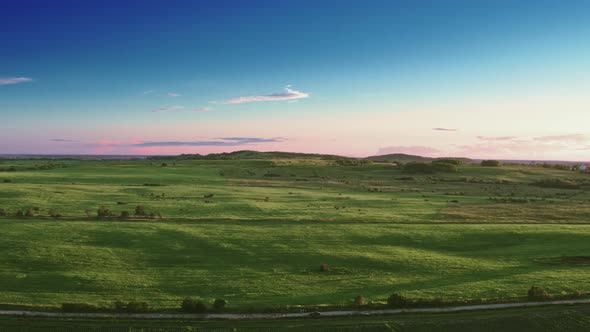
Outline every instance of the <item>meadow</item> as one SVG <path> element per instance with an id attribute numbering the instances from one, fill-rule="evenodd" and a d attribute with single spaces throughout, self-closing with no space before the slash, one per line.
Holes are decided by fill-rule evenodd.
<path id="1" fill-rule="evenodd" d="M 158 311 L 176 310 L 184 297 L 200 298 L 208 304 L 219 297 L 228 301 L 227 310 L 252 311 L 343 306 L 352 306 L 354 297 L 361 294 L 367 304 L 382 305 L 393 292 L 415 299 L 443 299 L 456 302 L 526 300 L 526 291 L 533 285 L 543 286 L 553 295 L 590 293 L 590 192 L 590 175 L 570 171 L 519 165 L 492 167 L 464 164 L 454 173 L 406 174 L 394 163 L 374 163 L 346 166 L 322 158 L 277 158 L 237 160 L 128 160 L 99 161 L 77 160 L 0 160 L 0 207 L 2 228 L 0 270 L 0 303 L 6 308 L 18 306 L 57 309 L 62 303 L 75 302 L 107 306 L 117 300 L 145 301 Z M 555 188 L 537 185 L 549 179 L 575 184 L 570 188 Z M 320 264 L 327 264 L 329 271 L 320 271 Z M 98 218 L 99 209 L 110 212 Z M 143 213 L 135 214 L 138 205 Z"/>

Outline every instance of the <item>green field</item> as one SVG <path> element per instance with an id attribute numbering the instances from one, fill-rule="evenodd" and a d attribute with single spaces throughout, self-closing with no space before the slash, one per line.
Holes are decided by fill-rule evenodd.
<path id="1" fill-rule="evenodd" d="M 590 175 L 539 167 L 509 166 L 494 168 L 463 164 L 456 173 L 440 173 L 410 176 L 391 163 L 377 163 L 359 166 L 339 166 L 326 159 L 275 159 L 271 160 L 223 160 L 167 161 L 164 167 L 161 161 L 2 160 L 0 164 L 0 207 L 5 215 L 1 218 L 0 303 L 8 306 L 58 307 L 66 301 L 108 306 L 115 300 L 148 301 L 156 310 L 174 310 L 187 295 L 210 303 L 218 297 L 229 301 L 228 310 L 262 310 L 281 307 L 350 306 L 355 296 L 362 295 L 368 303 L 383 304 L 394 291 L 415 299 L 443 298 L 454 302 L 510 300 L 524 300 L 530 285 L 541 285 L 554 295 L 590 292 Z M 565 179 L 578 185 L 576 189 L 543 188 L 530 184 L 545 179 Z M 95 218 L 99 206 L 111 210 L 116 217 L 128 210 L 131 218 Z M 148 216 L 133 216 L 137 205 L 143 206 Z M 15 217 L 18 211 L 30 211 L 30 217 Z M 319 272 L 321 263 L 329 265 L 329 272 Z M 149 219 L 149 211 L 162 216 Z"/>

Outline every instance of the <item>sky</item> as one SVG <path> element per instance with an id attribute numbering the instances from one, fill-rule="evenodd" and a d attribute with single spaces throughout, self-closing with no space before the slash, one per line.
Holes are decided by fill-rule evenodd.
<path id="1" fill-rule="evenodd" d="M 590 1 L 417 0 L 317 1 L 229 1 L 225 0 L 197 1 L 62 1 L 0 0 L 0 154 L 151 154 L 212 153 L 245 150 L 327 153 L 358 157 L 391 153 L 480 158 L 552 160 L 590 160 L 590 32 Z"/>

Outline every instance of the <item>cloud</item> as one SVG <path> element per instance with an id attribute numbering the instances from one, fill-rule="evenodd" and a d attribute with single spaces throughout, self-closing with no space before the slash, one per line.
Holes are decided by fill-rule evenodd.
<path id="1" fill-rule="evenodd" d="M 158 109 L 152 110 L 152 112 L 162 113 L 163 112 L 169 112 L 181 110 L 185 109 L 185 107 L 183 106 L 171 106 L 167 107 L 163 107 Z"/>
<path id="2" fill-rule="evenodd" d="M 174 141 L 152 142 L 144 142 L 131 145 L 134 147 L 160 147 L 183 146 L 236 146 L 249 144 L 256 143 L 264 143 L 281 142 L 285 140 L 281 138 L 262 138 L 240 137 L 226 137 L 222 138 L 216 138 L 215 140 L 205 141 Z"/>
<path id="3" fill-rule="evenodd" d="M 389 147 L 384 147 L 379 149 L 377 153 L 378 155 L 393 154 L 400 153 L 405 154 L 425 156 L 430 156 L 439 154 L 442 152 L 439 150 L 431 147 L 421 146 L 391 146 Z"/>
<path id="4" fill-rule="evenodd" d="M 211 110 L 211 108 L 207 107 L 199 107 L 201 108 L 197 108 L 193 110 L 191 111 L 193 112 L 206 112 Z"/>
<path id="5" fill-rule="evenodd" d="M 31 82 L 32 80 L 31 78 L 21 77 L 15 77 L 11 78 L 0 78 L 0 85 L 6 85 L 22 83 L 27 82 Z"/>
<path id="6" fill-rule="evenodd" d="M 562 135 L 553 135 L 537 137 L 533 138 L 535 141 L 546 142 L 555 142 L 553 143 L 561 142 L 565 142 L 584 143 L 588 141 L 589 137 L 583 134 L 566 134 Z"/>
<path id="7" fill-rule="evenodd" d="M 290 87 L 286 87 L 285 92 L 265 95 L 259 95 L 240 97 L 227 99 L 222 102 L 228 104 L 236 104 L 253 102 L 274 101 L 295 100 L 309 97 L 309 94 L 291 89 Z"/>
<path id="8" fill-rule="evenodd" d="M 147 91 L 143 91 L 144 96 L 146 94 L 151 94 L 155 92 L 155 90 L 145 90 Z"/>
<path id="9" fill-rule="evenodd" d="M 508 141 L 517 139 L 517 137 L 513 136 L 506 136 L 490 137 L 482 136 L 478 136 L 476 137 L 480 140 L 489 141 Z"/>
<path id="10" fill-rule="evenodd" d="M 458 129 L 450 128 L 446 128 L 436 127 L 438 128 L 434 128 L 431 130 L 440 131 L 452 131 L 450 132 L 458 131 Z"/>
<path id="11" fill-rule="evenodd" d="M 55 138 L 56 139 L 51 139 L 51 141 L 56 142 L 75 142 L 77 141 L 67 139 Z"/>
<path id="12" fill-rule="evenodd" d="M 168 91 L 167 96 L 172 97 L 177 97 L 182 96 L 181 94 L 169 92 Z"/>

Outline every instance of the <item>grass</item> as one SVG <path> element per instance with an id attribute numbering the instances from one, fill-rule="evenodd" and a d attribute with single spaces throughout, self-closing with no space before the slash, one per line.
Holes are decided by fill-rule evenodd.
<path id="1" fill-rule="evenodd" d="M 58 306 L 64 302 L 80 302 L 107 305 L 118 299 L 147 301 L 158 309 L 176 308 L 185 296 L 199 297 L 210 303 L 216 298 L 228 299 L 230 308 L 245 310 L 282 306 L 351 305 L 354 297 L 362 293 L 367 301 L 382 302 L 394 291 L 413 298 L 431 299 L 441 297 L 458 301 L 485 298 L 522 299 L 531 284 L 542 285 L 552 294 L 577 291 L 588 293 L 590 289 L 586 282 L 590 276 L 587 266 L 576 264 L 543 264 L 540 260 L 564 256 L 590 255 L 587 244 L 590 225 L 530 225 L 396 224 L 289 222 L 154 222 L 38 221 L 2 221 L 3 235 L 0 240 L 3 256 L 0 266 L 0 303 L 51 306 Z M 320 264 L 329 264 L 330 272 L 319 272 Z"/>
<path id="2" fill-rule="evenodd" d="M 554 295 L 573 292 L 590 293 L 588 266 L 568 257 L 590 256 L 587 245 L 590 234 L 590 175 L 574 172 L 516 165 L 499 167 L 460 166 L 458 172 L 407 176 L 395 164 L 377 163 L 359 166 L 335 166 L 331 160 L 306 159 L 192 160 L 159 162 L 142 160 L 112 161 L 61 160 L 55 161 L 31 160 L 0 160 L 0 169 L 16 171 L 0 171 L 0 207 L 7 215 L 1 218 L 0 302 L 6 307 L 17 305 L 56 308 L 66 301 L 108 305 L 116 300 L 146 301 L 159 310 L 174 310 L 185 296 L 199 297 L 211 304 L 216 297 L 229 300 L 228 310 L 259 310 L 282 307 L 350 306 L 355 296 L 362 295 L 369 302 L 382 304 L 393 291 L 415 299 L 443 298 L 453 302 L 509 300 L 523 300 L 530 285 L 541 285 Z M 138 204 L 148 212 L 160 212 L 164 219 L 96 220 L 96 210 L 103 206 L 118 215 L 123 211 L 132 213 Z M 545 180 L 574 182 L 577 189 L 548 188 L 531 185 Z M 34 208 L 35 217 L 15 218 L 16 211 Z M 330 272 L 319 272 L 320 264 L 327 264 Z M 49 218 L 50 211 L 63 217 Z"/>
<path id="3" fill-rule="evenodd" d="M 173 319 L 167 320 L 144 320 L 122 319 L 113 320 L 69 318 L 42 318 L 0 317 L 0 327 L 7 332 L 52 332 L 56 331 L 65 332 L 183 332 L 197 331 L 204 332 L 212 331 L 221 332 L 260 331 L 264 332 L 279 331 L 391 331 L 407 332 L 450 331 L 456 332 L 466 331 L 516 331 L 520 332 L 567 331 L 590 331 L 590 306 L 586 305 L 569 306 L 530 308 L 436 314 L 409 314 L 386 316 L 324 318 L 314 319 L 282 319 L 272 320 L 194 321 Z"/>

